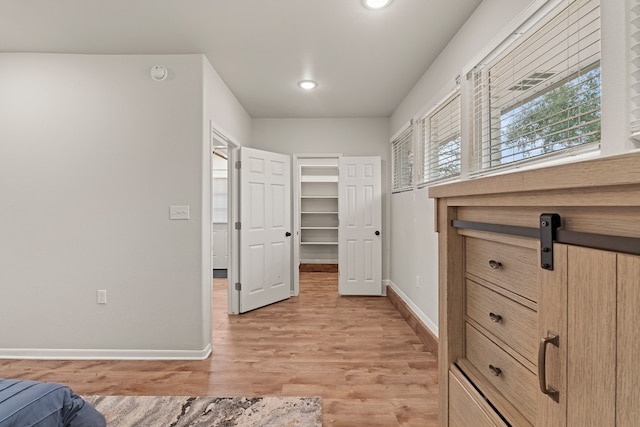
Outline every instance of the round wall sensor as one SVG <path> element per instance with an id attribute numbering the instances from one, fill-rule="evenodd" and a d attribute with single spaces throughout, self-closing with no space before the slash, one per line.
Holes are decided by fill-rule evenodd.
<path id="1" fill-rule="evenodd" d="M 156 81 L 162 81 L 166 79 L 168 75 L 168 72 L 166 68 L 162 66 L 156 65 L 151 68 L 151 78 Z"/>

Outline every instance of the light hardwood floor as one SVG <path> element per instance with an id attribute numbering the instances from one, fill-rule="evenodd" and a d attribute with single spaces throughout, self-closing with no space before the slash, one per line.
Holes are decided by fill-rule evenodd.
<path id="1" fill-rule="evenodd" d="M 70 385 L 78 394 L 133 395 L 288 396 L 321 396 L 323 400 L 323 426 L 437 426 L 438 394 L 437 358 L 425 349 L 422 343 L 386 297 L 339 297 L 337 291 L 337 275 L 333 273 L 301 273 L 300 296 L 239 316 L 227 316 L 226 311 L 227 292 L 225 279 L 215 279 L 212 322 L 212 356 L 205 361 L 58 361 L 0 360 L 0 377 L 60 382 Z"/>

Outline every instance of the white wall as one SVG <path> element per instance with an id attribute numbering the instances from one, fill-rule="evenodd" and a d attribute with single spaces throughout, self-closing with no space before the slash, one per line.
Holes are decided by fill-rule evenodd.
<path id="1" fill-rule="evenodd" d="M 210 236 L 210 239 L 202 239 L 202 276 L 203 290 L 201 298 L 202 311 L 207 319 L 211 318 L 210 312 L 211 308 L 211 281 L 213 265 L 211 256 L 212 234 L 213 227 L 209 215 L 209 208 L 212 204 L 211 197 L 211 151 L 212 138 L 211 131 L 213 127 L 238 146 L 247 145 L 251 137 L 251 118 L 206 58 L 202 56 L 203 76 L 203 104 L 204 116 L 202 132 L 204 142 L 202 156 L 202 170 L 206 171 L 201 179 L 204 184 L 202 188 L 203 211 L 202 216 L 203 220 L 202 227 L 203 236 Z M 210 340 L 211 335 L 210 320 L 202 331 L 202 340 Z M 238 259 L 232 259 L 228 266 L 232 275 L 238 271 Z M 229 295 L 230 299 L 228 303 L 230 307 L 238 307 L 237 292 Z M 235 277 L 229 276 L 230 280 Z"/>
<path id="2" fill-rule="evenodd" d="M 418 82 L 393 113 L 390 122 L 390 135 L 394 134 L 411 118 L 430 103 L 438 102 L 437 96 L 446 85 L 462 72 L 463 67 L 480 52 L 499 34 L 501 30 L 529 5 L 534 0 L 483 0 L 471 16 Z"/>
<path id="3" fill-rule="evenodd" d="M 391 195 L 392 224 L 391 229 L 391 271 L 390 276 L 392 284 L 432 330 L 437 333 L 438 317 L 437 235 L 434 231 L 434 203 L 428 197 L 428 188 Z M 455 77 L 461 74 L 480 53 L 497 42 L 496 38 L 514 19 L 523 20 L 524 12 L 534 1 L 530 0 L 484 0 L 396 110 L 390 120 L 390 135 L 395 134 L 411 118 L 417 118 L 442 97 L 443 89 L 450 88 Z M 601 1 L 602 49 L 601 69 L 602 79 L 602 136 L 600 156 L 616 155 L 636 149 L 636 144 L 629 139 L 628 82 L 626 59 L 628 51 L 626 5 L 624 0 Z M 469 122 L 465 122 L 465 76 L 462 74 L 463 107 L 462 140 L 464 156 L 470 142 Z M 578 156 L 560 161 L 579 161 Z M 464 179 L 466 166 L 463 161 L 462 174 Z"/>
<path id="4" fill-rule="evenodd" d="M 251 145 L 256 148 L 286 154 L 321 153 L 340 153 L 345 156 L 380 156 L 382 160 L 382 169 L 383 213 L 382 217 L 383 225 L 383 263 L 382 268 L 383 279 L 388 278 L 389 247 L 388 229 L 390 229 L 389 198 L 390 147 L 388 137 L 388 118 L 324 118 L 322 119 L 253 119 Z"/>
<path id="5" fill-rule="evenodd" d="M 230 90 L 216 71 L 205 57 L 203 57 L 204 93 L 204 105 L 205 117 L 213 122 L 218 131 L 222 132 L 233 141 L 242 145 L 248 145 L 251 137 L 251 131 L 252 119 Z M 209 134 L 209 124 L 205 122 L 205 130 L 207 137 Z"/>
<path id="6" fill-rule="evenodd" d="M 204 357 L 210 349 L 210 301 L 202 301 L 210 286 L 210 256 L 203 257 L 203 247 L 209 247 L 208 215 L 210 186 L 203 178 L 210 175 L 210 156 L 206 119 L 225 108 L 225 100 L 204 102 L 203 80 L 205 66 L 202 55 L 100 55 L 0 54 L 0 236 L 0 325 L 0 356 L 85 357 Z M 169 205 L 190 205 L 190 221 L 169 221 Z M 149 78 L 149 67 L 160 63 L 169 69 L 169 78 L 162 83 Z M 236 122 L 238 134 L 249 135 L 245 117 L 234 123 L 231 112 L 220 120 L 231 130 Z M 96 305 L 97 289 L 107 289 L 107 305 Z"/>
<path id="7" fill-rule="evenodd" d="M 407 192 L 392 194 L 391 199 L 391 242 L 390 279 L 394 288 L 417 313 L 430 329 L 437 334 L 438 316 L 438 308 L 437 235 L 434 230 L 434 206 L 426 188 Z M 451 82 L 461 73 L 464 66 L 498 35 L 497 34 L 525 8 L 530 4 L 531 0 L 484 0 L 412 90 L 405 98 L 390 118 L 390 137 L 413 117 L 438 102 L 443 93 L 443 88 L 452 88 Z"/>

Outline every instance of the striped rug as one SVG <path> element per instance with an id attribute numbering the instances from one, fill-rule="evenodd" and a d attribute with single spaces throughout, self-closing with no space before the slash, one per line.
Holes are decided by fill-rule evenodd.
<path id="1" fill-rule="evenodd" d="M 87 401 L 105 416 L 108 427 L 187 427 L 196 426 L 200 427 L 267 426 L 273 427 L 288 426 L 320 427 L 322 423 L 322 402 L 320 397 L 267 397 L 255 398 L 235 397 L 231 398 L 207 397 L 160 396 L 82 396 Z"/>

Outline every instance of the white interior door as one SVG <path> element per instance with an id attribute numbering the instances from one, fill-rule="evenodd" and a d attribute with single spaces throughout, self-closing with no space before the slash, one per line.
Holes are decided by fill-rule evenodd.
<path id="1" fill-rule="evenodd" d="M 291 291 L 290 281 L 291 271 L 291 238 L 290 234 L 291 220 L 290 156 L 242 147 L 241 151 L 240 186 L 240 286 L 240 312 L 246 312 L 290 297 Z"/>
<path id="2" fill-rule="evenodd" d="M 368 157 L 341 157 L 339 161 L 339 292 L 342 295 L 382 295 L 381 248 L 381 158 L 376 156 Z"/>

